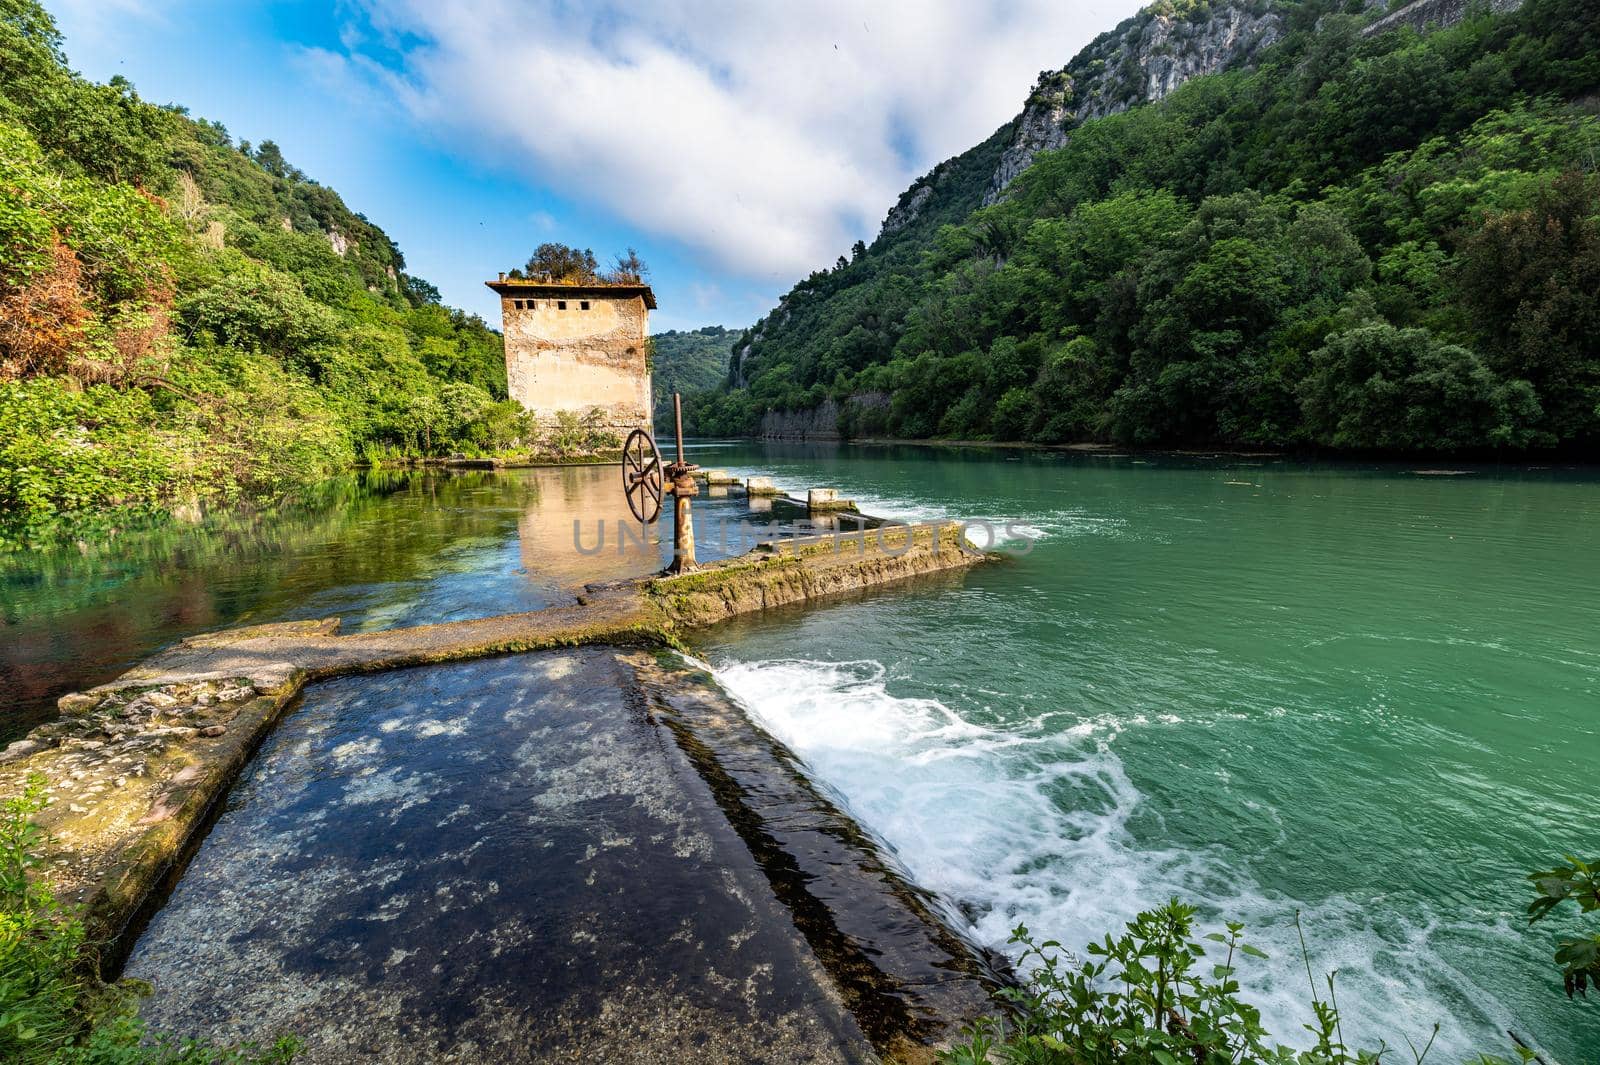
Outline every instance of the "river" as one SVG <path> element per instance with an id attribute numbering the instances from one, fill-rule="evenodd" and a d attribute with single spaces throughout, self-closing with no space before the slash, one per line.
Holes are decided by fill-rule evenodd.
<path id="1" fill-rule="evenodd" d="M 1092 455 L 923 447 L 833 447 L 741 442 L 697 444 L 695 462 L 773 476 L 783 486 L 833 485 L 874 514 L 909 519 L 952 516 L 1014 522 L 1005 560 L 957 583 L 887 592 L 820 609 L 733 623 L 699 635 L 696 649 L 725 687 L 984 941 L 999 946 L 1016 923 L 1077 946 L 1173 894 L 1201 904 L 1207 923 L 1236 918 L 1271 958 L 1245 973 L 1270 1028 L 1294 1041 L 1309 997 L 1294 921 L 1298 912 L 1316 972 L 1336 970 L 1347 1035 L 1400 1048 L 1442 1025 L 1434 1060 L 1455 1061 L 1471 1048 L 1506 1053 L 1508 1027 L 1569 1065 L 1600 1056 L 1600 1010 L 1563 998 L 1550 958 L 1560 925 L 1525 928 L 1526 872 L 1600 846 L 1592 786 L 1600 751 L 1600 472 L 1592 470 L 1320 464 L 1263 458 Z M 33 718 L 56 692 L 97 681 L 183 633 L 248 621 L 341 614 L 355 627 L 378 627 L 533 608 L 566 598 L 585 564 L 619 575 L 653 566 L 660 546 L 627 559 L 552 567 L 545 555 L 570 534 L 571 518 L 615 513 L 608 470 L 405 476 L 344 487 L 334 504 L 176 532 L 129 535 L 110 548 L 13 560 L 3 572 L 3 672 L 13 724 Z M 739 513 L 728 501 L 702 500 L 702 522 Z"/>

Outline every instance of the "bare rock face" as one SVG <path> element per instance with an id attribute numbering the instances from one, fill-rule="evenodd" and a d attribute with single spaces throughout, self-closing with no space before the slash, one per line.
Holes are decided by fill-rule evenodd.
<path id="1" fill-rule="evenodd" d="M 983 203 L 992 205 L 1039 152 L 1064 146 L 1072 129 L 1081 123 L 1162 99 L 1191 78 L 1213 73 L 1247 60 L 1258 50 L 1276 41 L 1282 33 L 1282 17 L 1265 4 L 1242 2 L 1217 3 L 1202 17 L 1173 14 L 1169 4 L 1156 4 L 1094 41 L 1063 70 L 1042 73 L 1020 116 L 1014 121 L 1014 134 L 992 178 Z"/>
<path id="2" fill-rule="evenodd" d="M 1475 5 L 1469 0 L 1415 0 L 1365 28 L 1362 33 L 1370 37 L 1407 24 L 1421 33 L 1431 29 L 1451 26 L 1461 21 Z M 1487 9 L 1496 14 L 1514 11 L 1521 7 L 1523 0 L 1487 0 Z"/>
<path id="3" fill-rule="evenodd" d="M 913 185 L 889 211 L 881 227 L 880 235 L 892 234 L 906 227 L 920 214 L 922 208 L 933 195 L 933 186 L 925 179 Z"/>
<path id="4" fill-rule="evenodd" d="M 1069 128 L 1077 124 L 1071 108 L 1074 96 L 1072 79 L 1066 70 L 1042 73 L 1038 82 L 1023 110 L 1015 121 L 1015 131 L 1012 141 L 1004 151 L 984 198 L 984 206 L 994 203 L 1006 187 L 1028 166 L 1039 152 L 1059 148 L 1066 143 Z"/>

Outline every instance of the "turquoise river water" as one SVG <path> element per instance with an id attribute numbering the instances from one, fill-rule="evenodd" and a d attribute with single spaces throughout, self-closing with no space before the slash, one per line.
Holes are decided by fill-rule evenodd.
<path id="1" fill-rule="evenodd" d="M 1562 924 L 1526 928 L 1527 874 L 1571 851 L 1600 857 L 1600 605 L 1600 471 L 1469 467 L 1448 471 L 1242 458 L 1095 455 L 910 447 L 830 447 L 739 442 L 697 444 L 695 462 L 773 477 L 790 489 L 829 484 L 883 517 L 1011 520 L 1004 561 L 965 577 L 719 627 L 699 636 L 697 652 L 758 723 L 777 736 L 975 937 L 1001 948 L 1016 923 L 1077 946 L 1173 894 L 1201 904 L 1208 923 L 1237 918 L 1271 958 L 1246 973 L 1271 1028 L 1295 1043 L 1309 995 L 1294 922 L 1299 913 L 1316 972 L 1336 971 L 1347 1037 L 1401 1048 L 1442 1026 L 1432 1060 L 1456 1061 L 1472 1050 L 1508 1053 L 1507 1028 L 1567 1065 L 1600 1060 L 1600 1006 L 1564 999 L 1550 956 Z M 33 556 L 0 569 L 0 671 L 13 733 L 61 691 L 96 682 L 183 633 L 247 621 L 339 613 L 361 628 L 532 608 L 565 599 L 581 580 L 647 570 L 658 558 L 567 558 L 572 519 L 614 513 L 612 469 L 394 478 L 349 485 L 328 509 L 275 515 L 246 526 L 203 526 L 81 553 Z M 702 523 L 744 513 L 732 500 L 699 502 Z"/>

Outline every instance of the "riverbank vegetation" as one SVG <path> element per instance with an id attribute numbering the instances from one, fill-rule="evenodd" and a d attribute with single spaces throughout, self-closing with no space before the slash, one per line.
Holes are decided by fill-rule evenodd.
<path id="1" fill-rule="evenodd" d="M 370 457 L 489 453 L 518 445 L 530 431 L 520 406 L 507 401 L 501 337 L 479 319 L 442 306 L 433 286 L 406 273 L 403 256 L 384 232 L 286 161 L 275 144 L 236 142 L 221 125 L 147 102 L 124 80 L 93 84 L 70 71 L 52 18 L 33 0 L 0 2 L 0 425 L 0 545 L 35 538 L 77 515 L 117 507 L 158 510 L 273 498 Z"/>
<path id="2" fill-rule="evenodd" d="M 104 985 L 95 971 L 95 945 L 86 941 L 84 925 L 31 876 L 45 838 L 30 818 L 46 804 L 41 782 L 33 782 L 25 793 L 0 802 L 0 1060 L 17 1065 L 285 1065 L 295 1057 L 294 1039 L 285 1036 L 269 1048 L 222 1048 L 194 1041 L 179 1041 L 150 1032 L 137 1017 L 138 988 L 129 985 Z"/>
<path id="3" fill-rule="evenodd" d="M 1587 863 L 1569 854 L 1564 864 L 1547 871 L 1538 872 L 1528 875 L 1538 896 L 1529 907 L 1530 923 L 1538 923 L 1571 901 L 1584 915 L 1600 913 L 1600 863 Z M 1564 989 L 1569 998 L 1576 996 L 1587 998 L 1591 985 L 1600 991 L 1600 930 L 1560 940 L 1553 959 L 1561 969 Z"/>
<path id="4" fill-rule="evenodd" d="M 1196 909 L 1173 899 L 1161 907 L 1137 915 L 1121 933 L 1087 945 L 1085 960 L 1065 952 L 1057 941 L 1035 942 L 1026 927 L 1016 928 L 1011 941 L 1022 948 L 1018 964 L 1029 973 L 1023 986 L 1003 992 L 1016 1009 L 1012 1018 L 982 1020 L 968 1032 L 966 1041 L 941 1057 L 945 1065 L 1214 1065 L 1355 1065 L 1375 1060 L 1345 1044 L 1332 976 L 1320 991 L 1307 964 L 1313 1022 L 1306 1027 L 1312 1046 L 1300 1052 L 1274 1042 L 1257 1009 L 1244 998 L 1239 975 L 1251 959 L 1265 959 L 1267 955 L 1245 941 L 1241 924 L 1201 936 L 1195 930 Z"/>
<path id="5" fill-rule="evenodd" d="M 1297 1036 L 1303 1050 L 1279 1042 L 1291 1033 L 1268 1033 L 1240 982 L 1250 962 L 1268 957 L 1245 940 L 1243 925 L 1229 922 L 1221 932 L 1198 933 L 1195 908 L 1175 900 L 1135 917 L 1121 933 L 1087 945 L 1083 959 L 1053 941 L 1039 942 L 1019 925 L 1010 941 L 1021 948 L 1017 964 L 1027 975 L 1022 986 L 1000 992 L 1013 1008 L 1007 1015 L 985 1019 L 968 1029 L 962 1042 L 939 1056 L 943 1065 L 1372 1065 L 1398 1056 L 1420 1065 L 1428 1060 L 1439 1025 L 1410 1017 L 1383 1018 L 1405 1045 L 1362 1048 L 1346 1038 L 1335 973 L 1318 980 L 1302 933 L 1301 950 L 1311 1020 Z M 1540 898 L 1529 909 L 1535 921 L 1570 897 L 1587 913 L 1597 908 L 1596 881 L 1588 865 L 1571 858 L 1567 866 L 1531 876 Z M 1544 1060 L 1512 1032 L 1506 1054 L 1477 1054 L 1473 1065 L 1506 1065 Z M 1565 966 L 1568 994 L 1575 990 L 1572 965 L 1580 959 L 1574 954 L 1556 959 Z M 1403 1025 L 1424 1022 L 1428 1029 L 1407 1034 Z M 1581 941 L 1563 943 L 1563 953 L 1584 945 Z"/>
<path id="6" fill-rule="evenodd" d="M 809 409 L 834 398 L 845 435 L 1169 445 L 1313 446 L 1398 452 L 1560 449 L 1591 452 L 1600 441 L 1600 17 L 1594 0 L 1530 0 L 1515 14 L 1475 14 L 1449 29 L 1361 34 L 1372 14 L 1347 14 L 1336 0 L 1279 3 L 1289 32 L 1246 68 L 1194 79 L 1160 102 L 1082 124 L 1060 150 L 1042 153 L 993 206 L 977 207 L 1000 145 L 995 138 L 940 168 L 935 217 L 920 217 L 795 286 L 776 310 L 737 340 L 727 385 L 695 403 L 700 432 L 756 433 L 765 412 Z"/>

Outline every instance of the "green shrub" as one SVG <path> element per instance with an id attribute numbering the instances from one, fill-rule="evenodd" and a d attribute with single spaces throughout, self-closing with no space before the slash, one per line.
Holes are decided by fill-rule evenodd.
<path id="1" fill-rule="evenodd" d="M 178 457 L 183 449 L 182 432 L 152 430 L 159 420 L 151 395 L 138 389 L 124 392 L 101 384 L 84 389 L 68 378 L 39 378 L 0 383 L 0 424 L 7 428 L 0 436 L 0 510 L 24 526 L 39 526 L 59 512 L 114 507 L 153 507 L 164 500 L 183 476 Z"/>
<path id="2" fill-rule="evenodd" d="M 1310 992 L 1312 1022 L 1305 1027 L 1312 1045 L 1299 1051 L 1280 1044 L 1262 1025 L 1260 1011 L 1244 997 L 1237 974 L 1247 960 L 1267 957 L 1243 939 L 1243 925 L 1229 923 L 1224 932 L 1195 935 L 1195 909 L 1174 899 L 1161 907 L 1139 914 L 1120 935 L 1087 945 L 1087 961 L 1066 954 L 1057 941 L 1035 942 L 1025 927 L 1016 928 L 1011 942 L 1024 946 L 1019 963 L 1028 974 L 1024 986 L 1003 992 L 1014 1008 L 1010 1015 L 983 1020 L 965 1032 L 964 1041 L 939 1056 L 944 1065 L 1344 1065 L 1376 1065 L 1378 1055 L 1345 1044 L 1332 976 L 1326 982 L 1326 999 L 1312 981 Z M 1426 1057 L 1431 1037 L 1419 1052 L 1418 1061 Z M 1491 1065 L 1499 1059 L 1481 1057 L 1478 1065 Z"/>
<path id="3" fill-rule="evenodd" d="M 273 354 L 304 371 L 315 372 L 321 368 L 311 356 L 312 350 L 335 339 L 340 327 L 335 312 L 307 298 L 297 279 L 274 270 L 254 268 L 241 264 L 239 271 L 226 273 L 217 283 L 179 300 L 178 309 L 190 331 L 206 331 L 216 343 L 245 350 Z"/>
<path id="4" fill-rule="evenodd" d="M 1529 908 L 1530 923 L 1539 922 L 1569 900 L 1584 914 L 1600 912 L 1600 863 L 1586 863 L 1569 854 L 1564 864 L 1551 870 L 1529 874 L 1538 896 Z M 1585 998 L 1591 983 L 1600 989 L 1600 932 L 1585 937 L 1562 940 L 1555 954 L 1555 960 L 1562 970 L 1564 988 L 1569 998 L 1576 994 Z"/>
<path id="5" fill-rule="evenodd" d="M 621 449 L 622 442 L 620 435 L 604 427 L 602 412 L 596 407 L 582 416 L 570 411 L 558 412 L 554 424 L 544 428 L 537 449 L 553 456 L 590 456 Z"/>

